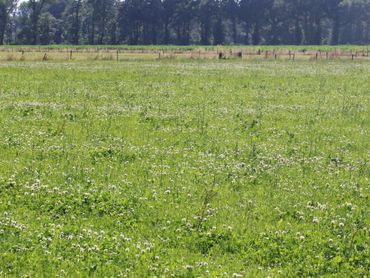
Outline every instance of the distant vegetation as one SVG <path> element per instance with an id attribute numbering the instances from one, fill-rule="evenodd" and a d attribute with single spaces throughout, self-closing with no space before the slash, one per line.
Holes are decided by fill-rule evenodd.
<path id="1" fill-rule="evenodd" d="M 75 45 L 51 44 L 49 45 L 6 45 L 0 46 L 0 50 L 13 49 L 17 50 L 22 49 L 52 49 L 56 50 L 71 49 L 95 49 L 99 50 L 108 49 L 115 50 L 113 49 L 126 50 L 151 50 L 155 51 L 168 50 L 191 51 L 198 50 L 226 50 L 231 49 L 235 50 L 266 51 L 308 51 L 323 51 L 321 52 L 330 51 L 328 52 L 339 51 L 347 52 L 356 51 L 370 51 L 370 45 L 338 45 L 334 46 L 326 45 L 257 45 L 130 45 L 126 44 L 114 45 L 110 44 L 102 45 Z"/>
<path id="2" fill-rule="evenodd" d="M 51 0 L 27 0 L 20 3 L 16 0 L 0 0 L 0 44 L 71 44 L 75 45 L 84 44 L 111 44 L 150 45 L 165 44 L 190 45 L 251 44 L 255 45 L 266 44 L 275 45 L 286 44 L 290 45 L 351 44 L 370 44 L 370 0 L 364 0 L 171 0 Z"/>

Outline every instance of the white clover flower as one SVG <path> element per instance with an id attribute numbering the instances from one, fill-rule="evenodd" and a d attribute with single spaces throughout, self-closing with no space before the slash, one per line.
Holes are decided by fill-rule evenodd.
<path id="1" fill-rule="evenodd" d="M 193 268 L 194 267 L 190 265 L 186 265 L 185 268 L 189 270 L 192 270 Z"/>

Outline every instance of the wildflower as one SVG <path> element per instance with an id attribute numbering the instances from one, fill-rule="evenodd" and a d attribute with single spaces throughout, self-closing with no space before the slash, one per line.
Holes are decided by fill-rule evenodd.
<path id="1" fill-rule="evenodd" d="M 190 271 L 193 269 L 193 266 L 189 265 L 186 265 L 185 268 Z"/>

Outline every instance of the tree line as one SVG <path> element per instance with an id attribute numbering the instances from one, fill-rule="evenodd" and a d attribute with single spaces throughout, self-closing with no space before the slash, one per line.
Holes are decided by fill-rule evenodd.
<path id="1" fill-rule="evenodd" d="M 27 44 L 31 45 L 42 44 L 87 44 L 91 45 L 100 44 L 140 44 L 144 45 L 169 44 L 187 45 L 192 44 L 210 45 L 233 44 L 269 44 L 273 45 L 284 44 L 294 45 L 345 44 L 370 44 L 370 0 L 27 0 L 20 3 L 16 0 L 0 0 L 0 44 Z"/>

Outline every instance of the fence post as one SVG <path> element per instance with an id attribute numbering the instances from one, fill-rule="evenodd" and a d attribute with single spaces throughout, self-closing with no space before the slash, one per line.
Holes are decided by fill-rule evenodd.
<path id="1" fill-rule="evenodd" d="M 116 55 L 116 59 L 118 63 L 119 60 L 119 51 L 117 48 Z"/>

